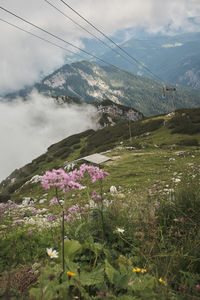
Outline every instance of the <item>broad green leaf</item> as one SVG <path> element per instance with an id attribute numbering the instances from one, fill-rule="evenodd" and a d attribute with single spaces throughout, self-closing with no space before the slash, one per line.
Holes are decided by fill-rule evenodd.
<path id="1" fill-rule="evenodd" d="M 126 289 L 128 285 L 128 283 L 130 279 L 130 274 L 122 275 L 119 273 L 115 273 L 114 276 L 114 283 L 117 288 L 122 289 Z"/>
<path id="2" fill-rule="evenodd" d="M 82 224 L 78 224 L 80 225 L 76 228 L 75 233 L 75 234 L 76 239 L 79 232 L 82 228 L 83 227 L 85 226 L 85 223 L 80 223 Z"/>
<path id="3" fill-rule="evenodd" d="M 104 268 L 102 267 L 97 267 L 97 268 L 90 272 L 82 271 L 81 269 L 80 276 L 80 280 L 82 285 L 84 286 L 88 286 L 98 284 L 103 282 L 104 280 Z"/>
<path id="4" fill-rule="evenodd" d="M 64 255 L 66 259 L 68 258 L 69 260 L 73 260 L 76 254 L 81 253 L 82 249 L 82 245 L 76 240 L 68 240 L 64 242 Z"/>
<path id="5" fill-rule="evenodd" d="M 108 261 L 109 260 L 105 259 L 105 272 L 109 280 L 113 285 L 114 283 L 114 276 L 118 276 L 115 274 L 119 274 L 119 272 L 113 267 L 112 266 Z"/>

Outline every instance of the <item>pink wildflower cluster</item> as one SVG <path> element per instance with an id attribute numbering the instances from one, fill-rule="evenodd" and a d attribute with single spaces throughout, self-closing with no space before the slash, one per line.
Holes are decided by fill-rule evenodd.
<path id="1" fill-rule="evenodd" d="M 69 222 L 69 223 L 74 221 L 76 219 L 80 219 L 81 217 L 85 212 L 84 213 L 85 209 L 84 207 L 81 207 L 76 204 L 69 208 L 65 214 L 66 214 L 64 218 L 65 221 Z"/>
<path id="2" fill-rule="evenodd" d="M 89 166 L 85 164 L 83 164 L 80 166 L 79 173 L 81 177 L 83 177 L 85 172 L 87 172 L 91 178 L 92 183 L 93 183 L 97 180 L 103 180 L 105 176 L 109 176 L 110 174 L 104 171 L 98 167 L 93 166 Z"/>
<path id="3" fill-rule="evenodd" d="M 49 205 L 51 206 L 58 203 L 58 201 L 56 197 L 55 197 L 49 201 Z"/>
<path id="4" fill-rule="evenodd" d="M 13 217 L 17 216 L 20 212 L 19 210 L 20 208 L 19 206 L 10 200 L 9 199 L 7 203 L 0 203 L 0 220 L 4 218 L 3 217 L 7 216 L 11 216 Z"/>
<path id="5" fill-rule="evenodd" d="M 41 183 L 44 189 L 48 190 L 52 187 L 55 187 L 60 188 L 65 192 L 68 190 L 78 190 L 82 189 L 82 185 L 79 183 L 86 172 L 88 173 L 91 179 L 92 183 L 93 183 L 97 180 L 103 180 L 105 176 L 109 176 L 109 174 L 98 167 L 93 166 L 89 166 L 85 164 L 82 164 L 79 170 L 75 169 L 75 170 L 67 174 L 64 170 L 60 169 L 56 170 L 54 169 L 51 171 L 46 171 L 46 172 L 42 177 Z"/>
<path id="6" fill-rule="evenodd" d="M 196 290 L 199 291 L 200 291 L 200 285 L 198 283 L 196 286 Z"/>
<path id="7" fill-rule="evenodd" d="M 107 296 L 108 298 L 110 295 L 110 293 L 108 292 L 104 293 L 103 291 L 99 291 L 97 295 L 101 297 Z"/>
<path id="8" fill-rule="evenodd" d="M 56 220 L 57 220 L 57 216 L 55 215 L 50 215 L 47 217 L 47 221 L 51 222 L 50 223 Z"/>
<path id="9" fill-rule="evenodd" d="M 97 200 L 101 200 L 101 196 L 96 193 L 98 192 L 94 191 L 93 191 L 92 195 L 92 199 Z"/>
<path id="10" fill-rule="evenodd" d="M 68 190 L 79 190 L 82 188 L 81 184 L 76 181 L 79 176 L 79 175 L 76 170 L 70 173 L 66 173 L 64 170 L 60 169 L 56 170 L 54 169 L 51 171 L 46 171 L 46 172 L 42 177 L 41 183 L 44 189 L 48 190 L 49 189 L 52 187 L 55 187 L 60 188 L 65 192 Z"/>

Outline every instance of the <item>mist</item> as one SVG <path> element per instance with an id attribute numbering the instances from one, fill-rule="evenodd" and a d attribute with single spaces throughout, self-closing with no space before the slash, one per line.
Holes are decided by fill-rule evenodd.
<path id="1" fill-rule="evenodd" d="M 131 30 L 143 29 L 151 34 L 174 34 L 182 32 L 199 32 L 200 28 L 200 0 L 165 0 L 167 1 L 155 0 L 115 0 L 111 1 L 105 0 L 100 1 L 96 0 L 70 0 L 71 5 L 75 9 L 107 35 L 111 37 L 115 40 L 115 35 L 119 30 L 124 31 L 124 39 L 127 39 L 126 32 Z M 1 42 L 0 53 L 0 67 L 1 71 L 0 90 L 0 95 L 3 96 L 38 82 L 45 76 L 52 72 L 66 63 L 70 63 L 72 58 L 69 53 L 24 32 L 0 20 L 0 38 Z M 85 48 L 84 40 L 93 38 L 86 32 L 82 30 L 44 1 L 38 0 L 33 1 L 21 0 L 16 1 L 10 0 L 1 0 L 3 7 L 52 33 L 82 49 L 92 52 Z M 78 50 L 38 30 L 0 9 L 0 18 L 30 32 L 70 50 L 77 52 Z M 60 1 L 50 1 L 50 2 L 63 12 L 79 23 L 86 29 L 102 38 L 85 22 L 79 18 Z M 91 57 L 79 51 L 83 59 L 91 59 Z M 106 51 L 109 49 L 98 43 L 102 50 Z M 129 37 L 135 37 L 133 32 Z"/>
<path id="2" fill-rule="evenodd" d="M 66 137 L 83 131 L 92 128 L 96 130 L 97 126 L 94 120 L 94 116 L 97 111 L 92 105 L 85 104 L 81 105 L 71 105 L 67 104 L 59 105 L 55 103 L 54 99 L 42 96 L 36 90 L 29 95 L 27 102 L 19 98 L 11 102 L 4 101 L 0 101 L 0 182 L 4 179 L 13 171 L 32 161 L 35 158 L 45 152 L 50 145 Z"/>

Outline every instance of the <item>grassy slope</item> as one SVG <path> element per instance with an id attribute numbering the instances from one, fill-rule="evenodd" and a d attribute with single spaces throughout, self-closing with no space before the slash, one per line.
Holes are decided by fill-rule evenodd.
<path id="1" fill-rule="evenodd" d="M 169 299 L 176 300 L 199 299 L 199 292 L 195 287 L 199 282 L 200 277 L 199 250 L 199 180 L 200 160 L 200 153 L 198 143 L 200 144 L 200 109 L 198 110 L 187 110 L 176 112 L 176 116 L 159 116 L 132 124 L 132 141 L 128 139 L 127 123 L 123 121 L 120 125 L 103 129 L 95 133 L 91 131 L 70 137 L 48 148 L 48 152 L 43 156 L 37 159 L 37 167 L 41 174 L 54 163 L 61 165 L 64 161 L 61 157 L 64 152 L 56 153 L 65 148 L 73 150 L 68 154 L 67 161 L 72 160 L 81 156 L 81 152 L 93 152 L 103 147 L 108 148 L 112 146 L 111 150 L 105 154 L 113 159 L 103 164 L 103 168 L 110 173 L 109 179 L 104 181 L 103 190 L 105 199 L 114 200 L 104 215 L 108 235 L 106 249 L 112 252 L 111 261 L 114 267 L 118 267 L 118 262 L 133 267 L 140 266 L 147 268 L 147 275 L 136 275 L 141 283 L 142 295 L 136 299 Z M 42 261 L 44 265 L 46 255 L 45 248 L 55 243 L 54 237 L 58 240 L 58 228 L 54 234 L 48 229 L 41 232 L 35 225 L 27 225 L 31 228 L 17 225 L 15 233 L 9 226 L 6 234 L 4 223 L 2 232 L 4 238 L 1 250 L 4 261 L 0 266 L 4 271 L 4 266 L 9 267 L 13 251 L 9 251 L 17 240 L 18 253 L 14 257 L 16 265 L 23 262 L 24 267 L 17 270 L 11 265 L 13 274 L 9 273 L 9 279 L 4 272 L 0 284 L 1 290 L 9 293 L 6 289 L 11 278 L 12 296 L 19 288 L 30 275 L 30 266 L 25 274 L 25 271 L 31 254 L 31 264 L 39 258 L 44 257 Z M 25 184 L 12 195 L 12 199 L 18 201 L 27 196 L 39 199 L 44 198 L 51 199 L 54 195 L 50 192 L 42 190 L 41 184 Z M 81 197 L 76 196 L 77 192 L 67 194 L 66 209 L 74 204 L 84 205 L 89 202 L 85 191 L 81 190 Z M 85 227 L 77 227 L 69 222 L 67 226 L 68 233 L 73 235 L 69 237 L 74 239 L 72 228 L 76 238 L 77 228 L 83 229 L 78 237 L 82 240 L 88 233 Z M 148 276 L 153 276 L 155 297 L 149 297 L 149 289 L 142 291 Z M 85 262 L 87 271 L 90 264 L 85 251 L 78 262 L 82 273 Z M 59 213 L 54 206 L 49 207 L 48 202 L 41 204 L 35 202 L 35 208 L 47 208 L 53 213 Z M 125 229 L 125 234 L 117 237 L 113 230 L 118 226 Z M 114 197 L 108 192 L 111 185 L 116 185 L 118 192 Z M 161 276 L 167 283 L 166 287 L 155 279 Z M 96 181 L 89 189 L 98 191 L 99 187 Z M 92 218 L 92 230 L 96 225 L 99 229 L 99 223 Z M 55 160 L 48 162 L 47 157 L 56 154 Z M 127 293 L 126 289 L 118 288 L 116 293 Z M 104 265 L 104 257 L 101 253 L 98 260 Z M 21 281 L 16 281 L 15 273 L 22 276 Z M 28 283 L 24 292 L 28 292 L 31 284 Z M 134 299 L 131 297 L 123 296 L 118 299 Z M 30 255 L 29 243 L 34 248 Z M 30 236 L 27 228 L 31 229 L 34 233 Z M 190 183 L 196 178 L 196 185 Z M 53 264 L 46 263 L 46 267 L 53 266 Z M 135 149 L 125 148 L 135 145 Z M 180 195 L 172 193 L 172 188 Z M 77 149 L 72 149 L 75 145 L 79 145 Z M 98 290 L 99 285 L 92 286 Z M 112 136 L 111 143 L 107 143 Z M 98 275 L 103 271 L 98 270 Z M 190 134 L 181 133 L 184 132 L 190 132 Z M 42 299 L 39 295 L 36 299 Z M 88 299 L 100 299 L 90 297 Z M 172 134 L 172 130 L 177 132 Z M 38 172 L 34 172 L 29 177 Z M 41 285 L 37 288 L 41 290 Z"/>
<path id="2" fill-rule="evenodd" d="M 29 166 L 34 172 L 29 172 L 27 176 L 21 170 L 21 176 L 19 176 L 20 171 L 18 171 L 18 180 L 5 192 L 11 192 L 13 200 L 19 201 L 24 197 L 43 198 L 44 192 L 39 184 L 27 184 L 22 186 L 13 193 L 11 188 L 21 182 L 25 182 L 33 176 L 37 174 L 42 174 L 47 170 L 57 167 L 62 167 L 65 161 L 71 161 L 92 153 L 110 150 L 106 155 L 114 159 L 104 164 L 105 169 L 111 173 L 111 180 L 106 183 L 105 190 L 108 190 L 111 185 L 121 186 L 126 189 L 130 188 L 136 197 L 153 193 L 159 190 L 166 185 L 168 185 L 173 188 L 175 184 L 173 183 L 174 171 L 178 174 L 188 172 L 198 166 L 200 159 L 200 153 L 198 143 L 200 144 L 200 129 L 199 110 L 181 110 L 176 113 L 176 118 L 165 116 L 160 116 L 156 117 L 132 124 L 132 141 L 129 140 L 128 123 L 123 121 L 118 125 L 111 127 L 107 127 L 96 132 L 90 131 L 72 136 L 56 144 L 49 147 L 47 152 L 35 160 L 27 166 L 22 169 L 27 170 Z M 187 131 L 187 128 L 192 128 L 197 132 L 192 134 L 172 133 L 176 128 L 176 131 Z M 189 125 L 183 122 L 188 115 L 193 122 Z M 132 146 L 136 148 L 131 150 L 126 148 Z M 81 160 L 78 164 L 82 163 Z"/>

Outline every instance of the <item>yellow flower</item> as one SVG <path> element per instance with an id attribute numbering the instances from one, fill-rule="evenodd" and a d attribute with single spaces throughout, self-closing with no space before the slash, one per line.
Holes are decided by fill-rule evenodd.
<path id="1" fill-rule="evenodd" d="M 142 273 L 143 274 L 147 272 L 147 270 L 142 268 L 143 269 L 138 268 L 134 268 L 132 271 L 135 273 Z"/>
<path id="2" fill-rule="evenodd" d="M 166 281 L 164 281 L 160 276 L 159 281 L 159 282 L 166 286 L 167 285 Z"/>
<path id="3" fill-rule="evenodd" d="M 141 269 L 141 273 L 146 273 L 148 271 L 145 269 Z"/>
<path id="4" fill-rule="evenodd" d="M 136 273 L 138 273 L 142 270 L 139 268 L 134 268 L 132 271 Z"/>
<path id="5" fill-rule="evenodd" d="M 73 277 L 77 275 L 78 274 L 68 271 L 67 274 L 69 277 Z"/>

